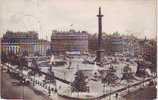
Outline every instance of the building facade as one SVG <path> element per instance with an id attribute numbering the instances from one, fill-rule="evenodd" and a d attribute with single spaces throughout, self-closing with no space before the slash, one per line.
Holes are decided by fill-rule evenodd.
<path id="1" fill-rule="evenodd" d="M 7 31 L 6 34 L 4 34 L 2 39 L 1 40 L 2 52 L 4 52 L 8 54 L 9 53 L 20 54 L 24 54 L 25 52 L 25 55 L 32 56 L 36 55 L 36 54 L 40 55 L 45 56 L 48 49 L 50 49 L 50 42 L 42 39 L 38 39 L 38 33 L 34 32 L 35 31 L 21 32 L 15 32 Z"/>
<path id="2" fill-rule="evenodd" d="M 3 52 L 8 53 L 21 54 L 25 52 L 25 53 L 29 54 L 33 54 L 35 51 L 35 49 L 34 48 L 38 39 L 38 35 L 37 33 L 33 31 L 23 32 L 15 32 L 7 31 L 6 34 L 4 34 L 1 41 L 2 51 Z"/>
<path id="3" fill-rule="evenodd" d="M 53 31 L 52 33 L 51 40 L 51 47 L 53 52 L 57 52 L 61 53 L 59 52 L 72 51 L 80 51 L 82 53 L 88 51 L 88 33 L 84 31 L 80 32 L 76 32 L 75 30 L 70 30 L 66 32 Z"/>
<path id="4" fill-rule="evenodd" d="M 50 42 L 46 40 L 40 39 L 39 40 L 38 39 L 34 48 L 35 53 L 43 56 L 46 56 L 47 51 L 50 50 Z"/>
<path id="5" fill-rule="evenodd" d="M 112 49 L 111 47 L 112 51 L 111 49 L 112 52 L 124 53 L 129 51 L 128 46 L 128 42 L 129 42 L 126 36 L 113 35 L 111 38 Z"/>

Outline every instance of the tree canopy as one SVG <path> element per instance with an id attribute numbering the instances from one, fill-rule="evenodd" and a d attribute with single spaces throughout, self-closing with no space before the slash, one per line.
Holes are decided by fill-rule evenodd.
<path id="1" fill-rule="evenodd" d="M 88 86 L 87 85 L 86 78 L 83 73 L 83 72 L 79 70 L 79 71 L 76 72 L 76 76 L 74 80 L 72 85 L 73 87 L 72 86 L 72 91 L 80 92 L 84 92 L 88 91 Z"/>

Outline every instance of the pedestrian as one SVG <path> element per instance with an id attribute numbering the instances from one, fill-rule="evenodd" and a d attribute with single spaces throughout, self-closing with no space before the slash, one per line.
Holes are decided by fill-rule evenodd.
<path id="1" fill-rule="evenodd" d="M 59 89 L 61 89 L 61 86 L 59 86 Z"/>
<path id="2" fill-rule="evenodd" d="M 50 97 L 51 91 L 51 89 L 49 85 L 48 89 L 48 93 Z"/>
<path id="3" fill-rule="evenodd" d="M 54 88 L 51 88 L 51 91 L 54 92 Z"/>
<path id="4" fill-rule="evenodd" d="M 115 96 L 117 100 L 118 97 L 118 93 L 117 92 Z"/>
<path id="5" fill-rule="evenodd" d="M 57 90 L 56 87 L 54 92 L 57 93 Z"/>

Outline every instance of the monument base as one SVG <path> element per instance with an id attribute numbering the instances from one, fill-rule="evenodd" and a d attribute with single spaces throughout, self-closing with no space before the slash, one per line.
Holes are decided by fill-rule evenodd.
<path id="1" fill-rule="evenodd" d="M 97 50 L 96 53 L 97 54 L 96 61 L 97 65 L 101 66 L 102 68 L 103 57 L 104 59 L 104 50 L 103 49 L 101 50 Z"/>

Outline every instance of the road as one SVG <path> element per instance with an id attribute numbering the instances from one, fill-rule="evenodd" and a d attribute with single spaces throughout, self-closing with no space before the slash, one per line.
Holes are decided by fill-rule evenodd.
<path id="1" fill-rule="evenodd" d="M 123 97 L 127 99 L 125 100 L 152 100 L 156 99 L 156 94 L 157 92 L 156 87 L 145 87 L 147 88 L 140 89 L 125 96 Z"/>
<path id="2" fill-rule="evenodd" d="M 12 79 L 9 75 L 9 74 L 2 72 L 1 73 L 1 83 L 0 81 L 1 85 L 0 83 L 1 87 L 1 97 L 5 99 L 16 99 L 20 100 L 18 99 L 23 100 L 51 100 L 49 97 L 43 94 L 38 91 L 36 91 L 31 88 L 27 86 L 21 86 L 17 85 L 18 81 L 14 79 Z"/>

